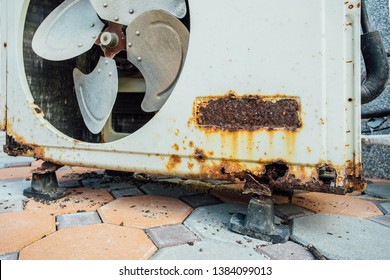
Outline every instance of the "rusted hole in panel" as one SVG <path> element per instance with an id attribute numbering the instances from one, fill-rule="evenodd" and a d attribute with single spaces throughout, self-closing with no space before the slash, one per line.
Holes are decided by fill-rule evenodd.
<path id="1" fill-rule="evenodd" d="M 266 176 L 271 179 L 274 180 L 276 180 L 285 176 L 286 175 L 289 168 L 288 167 L 286 164 L 275 163 L 271 163 L 273 164 L 266 165 Z"/>
<path id="2" fill-rule="evenodd" d="M 318 168 L 319 179 L 325 184 L 327 185 L 331 185 L 335 182 L 337 177 L 337 173 L 335 169 L 327 165 L 325 165 Z"/>
<path id="3" fill-rule="evenodd" d="M 197 104 L 196 113 L 196 120 L 198 125 L 205 128 L 211 128 L 225 130 L 232 132 L 242 130 L 247 130 L 252 131 L 263 128 L 268 129 L 284 129 L 294 131 L 301 127 L 302 123 L 300 117 L 300 105 L 296 99 L 291 97 L 283 97 L 279 96 L 267 97 L 255 95 L 238 96 L 230 92 L 229 94 L 222 97 L 217 97 L 202 101 Z"/>

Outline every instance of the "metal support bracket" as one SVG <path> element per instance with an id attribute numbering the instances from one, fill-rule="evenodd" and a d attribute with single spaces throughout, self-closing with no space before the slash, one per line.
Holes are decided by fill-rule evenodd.
<path id="1" fill-rule="evenodd" d="M 59 187 L 55 171 L 61 167 L 49 162 L 44 162 L 39 168 L 32 171 L 33 172 L 32 177 L 31 186 L 23 191 L 24 196 L 34 198 L 51 201 L 51 200 L 55 200 L 61 197 L 65 194 L 66 189 Z"/>
<path id="2" fill-rule="evenodd" d="M 239 213 L 233 215 L 230 222 L 229 229 L 235 232 L 252 237 L 274 243 L 283 243 L 288 240 L 290 233 L 288 226 L 280 225 L 276 225 L 274 222 L 274 205 L 271 197 L 263 196 L 259 196 L 257 197 L 253 197 L 249 202 L 247 215 Z"/>

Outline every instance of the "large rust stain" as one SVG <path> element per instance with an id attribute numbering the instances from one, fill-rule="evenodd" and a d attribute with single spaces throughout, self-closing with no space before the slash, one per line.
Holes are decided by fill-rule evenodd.
<path id="1" fill-rule="evenodd" d="M 280 95 L 269 96 L 253 95 L 247 95 L 239 96 L 233 91 L 229 91 L 226 95 L 222 96 L 198 98 L 195 102 L 196 125 L 201 128 L 227 131 L 231 132 L 242 131 L 253 131 L 261 129 L 281 129 L 294 131 L 302 127 L 302 121 L 300 115 L 301 108 L 298 98 Z"/>

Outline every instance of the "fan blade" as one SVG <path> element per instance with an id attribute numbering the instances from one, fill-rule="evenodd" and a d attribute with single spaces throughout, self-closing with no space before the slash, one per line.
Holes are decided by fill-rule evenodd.
<path id="1" fill-rule="evenodd" d="M 101 57 L 95 69 L 90 74 L 86 75 L 84 74 L 76 68 L 74 69 L 73 74 L 76 94 L 79 106 L 85 123 L 87 127 L 92 133 L 96 134 L 101 131 L 110 115 L 116 99 L 118 88 L 118 76 L 116 64 L 113 59 Z"/>
<path id="2" fill-rule="evenodd" d="M 99 16 L 103 19 L 110 21 L 116 22 L 124 25 L 128 25 L 138 16 L 144 12 L 152 10 L 164 10 L 179 18 L 183 18 L 186 15 L 187 11 L 185 0 L 147 0 L 149 1 L 141 0 L 90 0 L 92 4 Z"/>
<path id="3" fill-rule="evenodd" d="M 94 43 L 104 26 L 96 14 L 89 0 L 66 0 L 50 13 L 48 17 L 41 23 L 34 36 L 32 42 L 32 47 L 35 53 L 44 58 L 49 60 L 58 61 L 69 59 L 77 56 L 91 49 Z"/>
<path id="4" fill-rule="evenodd" d="M 185 26 L 176 18 L 167 12 L 155 10 L 146 12 L 137 17 L 126 29 L 127 45 L 127 59 L 138 68 L 143 75 L 146 82 L 146 91 L 144 99 L 141 106 L 145 112 L 153 112 L 159 110 L 165 103 L 172 91 L 179 75 L 187 52 L 189 37 L 189 32 Z"/>

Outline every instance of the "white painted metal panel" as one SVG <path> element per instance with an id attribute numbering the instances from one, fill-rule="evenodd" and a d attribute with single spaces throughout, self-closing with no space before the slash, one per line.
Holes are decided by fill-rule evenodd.
<path id="1" fill-rule="evenodd" d="M 167 102 L 151 121 L 136 132 L 120 140 L 103 144 L 86 143 L 69 138 L 59 131 L 33 110 L 34 104 L 24 73 L 22 44 L 23 22 L 29 1 L 17 0 L 7 3 L 8 14 L 8 60 L 9 82 L 7 90 L 9 107 L 7 113 L 7 133 L 22 143 L 38 147 L 35 151 L 36 156 L 65 164 L 91 166 L 112 169 L 149 172 L 177 175 L 222 177 L 221 168 L 233 174 L 243 170 L 257 174 L 264 172 L 264 165 L 273 162 L 282 161 L 288 164 L 290 173 L 304 182 L 317 175 L 318 165 L 329 164 L 338 171 L 337 186 L 341 188 L 346 184 L 347 175 L 360 177 L 360 20 L 359 1 L 319 0 L 279 1 L 257 0 L 190 0 L 191 23 L 190 42 L 185 64 L 175 89 Z M 295 132 L 280 130 L 271 131 L 262 129 L 249 132 L 206 131 L 195 125 L 194 107 L 198 98 L 224 95 L 233 90 L 238 95 L 258 95 L 269 97 L 280 95 L 297 98 L 301 106 L 302 127 Z M 199 160 L 196 155 L 201 149 L 206 157 Z"/>

